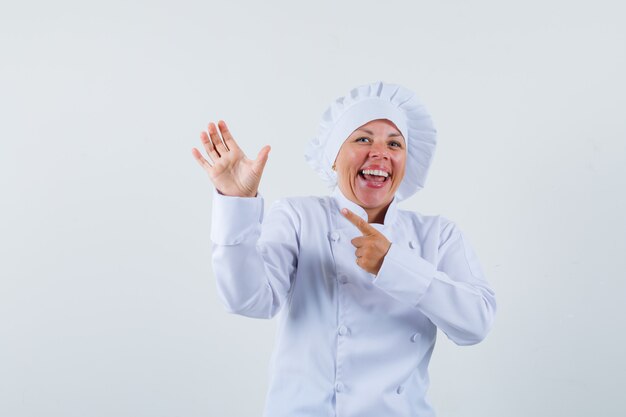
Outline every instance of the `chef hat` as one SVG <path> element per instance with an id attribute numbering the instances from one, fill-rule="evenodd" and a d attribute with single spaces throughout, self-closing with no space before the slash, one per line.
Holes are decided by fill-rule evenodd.
<path id="1" fill-rule="evenodd" d="M 387 119 L 394 123 L 406 141 L 407 155 L 405 175 L 396 194 L 397 200 L 404 200 L 423 188 L 436 146 L 436 132 L 431 117 L 419 99 L 409 90 L 399 85 L 377 82 L 355 88 L 347 95 L 336 99 L 323 114 L 317 136 L 310 141 L 305 152 L 305 159 L 330 187 L 336 187 L 338 177 L 332 167 L 342 145 L 352 132 L 370 121 L 378 119 Z"/>

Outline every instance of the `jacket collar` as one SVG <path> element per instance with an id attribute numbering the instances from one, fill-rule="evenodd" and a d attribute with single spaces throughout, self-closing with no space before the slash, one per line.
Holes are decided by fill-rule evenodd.
<path id="1" fill-rule="evenodd" d="M 344 196 L 338 187 L 335 188 L 332 194 L 333 199 L 337 207 L 336 215 L 339 217 L 339 221 L 336 223 L 339 228 L 354 227 L 340 212 L 341 208 L 346 208 L 348 209 L 362 218 L 366 221 L 368 221 L 368 217 L 366 211 L 361 207 Z M 397 205 L 398 201 L 395 195 L 387 210 L 383 224 L 372 224 L 377 230 L 381 230 L 393 225 L 397 217 Z"/>

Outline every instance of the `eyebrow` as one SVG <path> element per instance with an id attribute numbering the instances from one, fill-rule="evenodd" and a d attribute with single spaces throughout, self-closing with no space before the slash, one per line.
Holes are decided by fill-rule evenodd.
<path id="1" fill-rule="evenodd" d="M 392 133 L 387 136 L 389 137 L 401 137 L 403 136 L 399 133 Z M 357 129 L 363 131 L 371 135 L 373 135 L 373 132 L 369 130 L 361 128 Z"/>

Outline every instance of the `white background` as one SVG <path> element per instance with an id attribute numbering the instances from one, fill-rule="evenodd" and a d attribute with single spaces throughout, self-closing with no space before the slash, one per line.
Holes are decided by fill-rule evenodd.
<path id="1" fill-rule="evenodd" d="M 456 221 L 469 237 L 496 292 L 499 308 L 493 331 L 481 345 L 459 348 L 440 334 L 431 365 L 430 398 L 442 417 L 621 416 L 626 408 L 624 390 L 626 329 L 626 200 L 626 41 L 625 8 L 622 1 L 384 1 L 248 1 L 105 1 L 60 1 L 2 2 L 0 10 L 0 417 L 260 416 L 263 405 L 276 323 L 229 315 L 219 303 L 210 266 L 211 184 L 189 153 L 209 121 L 224 118 L 250 157 L 266 143 L 273 147 L 261 188 L 268 204 L 279 197 L 328 193 L 304 161 L 302 153 L 328 103 L 357 85 L 382 80 L 410 87 L 427 105 L 439 130 L 439 145 L 426 188 L 401 206 L 428 214 L 441 214 Z"/>

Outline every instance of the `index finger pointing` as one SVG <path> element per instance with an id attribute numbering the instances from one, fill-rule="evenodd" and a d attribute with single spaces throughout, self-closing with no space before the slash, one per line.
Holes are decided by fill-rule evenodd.
<path id="1" fill-rule="evenodd" d="M 363 235 L 369 235 L 376 234 L 377 230 L 374 228 L 362 218 L 346 208 L 342 208 L 341 211 L 343 215 L 363 233 Z"/>

